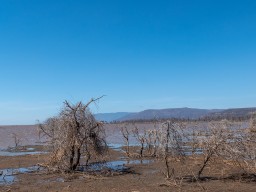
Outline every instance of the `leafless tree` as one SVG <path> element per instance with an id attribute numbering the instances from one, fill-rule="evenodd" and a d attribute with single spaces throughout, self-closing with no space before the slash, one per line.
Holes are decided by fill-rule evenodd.
<path id="1" fill-rule="evenodd" d="M 38 125 L 37 127 L 37 131 L 38 141 L 41 142 L 41 138 L 43 135 L 43 133 L 40 127 Z"/>
<path id="2" fill-rule="evenodd" d="M 157 155 L 157 153 L 159 149 L 160 140 L 159 127 L 159 123 L 155 122 L 154 123 L 154 129 L 147 130 L 146 133 L 146 143 L 147 149 L 149 156 L 154 157 L 158 156 Z"/>
<path id="3" fill-rule="evenodd" d="M 171 160 L 175 160 L 176 158 L 180 158 L 184 155 L 182 147 L 183 141 L 182 142 L 183 135 L 183 131 L 182 133 L 181 125 L 172 121 L 168 121 L 164 123 L 163 122 L 161 133 L 160 146 L 162 150 L 162 157 L 164 161 L 166 173 L 165 174 L 167 178 L 169 178 L 174 177 L 175 171 L 174 167 L 171 167 L 170 162 Z"/>
<path id="4" fill-rule="evenodd" d="M 238 131 L 237 130 L 234 134 L 233 142 L 229 142 L 231 143 L 226 147 L 227 157 L 230 159 L 237 165 L 243 169 L 243 171 L 249 174 L 256 174 L 256 130 L 256 126 L 255 128 L 256 122 L 256 117 L 254 113 L 249 123 L 249 125 L 247 129 L 242 129 Z"/>
<path id="5" fill-rule="evenodd" d="M 138 128 L 135 124 L 134 127 L 132 131 L 134 135 L 134 136 L 140 144 L 140 151 L 139 153 L 141 158 L 143 157 L 143 153 L 145 148 L 146 138 L 146 132 L 144 129 L 143 133 L 140 133 Z"/>
<path id="6" fill-rule="evenodd" d="M 227 144 L 229 146 L 233 139 L 233 131 L 230 130 L 230 126 L 231 126 L 229 122 L 225 120 L 217 123 L 210 123 L 209 128 L 205 130 L 204 135 L 201 135 L 198 139 L 198 145 L 201 150 L 202 148 L 203 161 L 201 162 L 199 170 L 197 176 L 200 179 L 202 173 L 205 168 L 211 161 L 214 157 L 218 157 L 225 158 Z"/>
<path id="7" fill-rule="evenodd" d="M 49 144 L 52 151 L 49 164 L 50 168 L 57 170 L 66 171 L 71 171 L 75 170 L 80 163 L 81 156 L 84 156 L 87 160 L 87 164 L 91 156 L 97 157 L 98 155 L 102 155 L 106 148 L 105 136 L 102 123 L 96 121 L 89 109 L 90 104 L 96 101 L 101 98 L 91 99 L 88 103 L 84 104 L 80 102 L 76 104 L 71 104 L 67 101 L 64 102 L 64 106 L 63 108 L 57 117 L 50 118 L 46 120 L 44 124 L 39 124 L 39 126 L 42 131 L 49 139 Z"/>
<path id="8" fill-rule="evenodd" d="M 250 120 L 249 125 L 250 132 L 256 132 L 256 113 L 253 113 Z"/>
<path id="9" fill-rule="evenodd" d="M 126 125 L 122 125 L 121 127 L 121 131 L 123 138 L 125 142 L 126 148 L 126 154 L 128 158 L 130 155 L 130 135 L 131 133 L 129 131 L 127 126 Z"/>
<path id="10" fill-rule="evenodd" d="M 19 146 L 21 142 L 21 138 L 15 133 L 12 133 L 12 137 L 14 141 L 15 145 L 15 149 Z"/>
<path id="11" fill-rule="evenodd" d="M 152 157 L 155 157 L 156 155 L 159 143 L 158 131 L 154 129 L 155 130 L 147 130 L 146 133 L 146 142 L 148 154 Z"/>

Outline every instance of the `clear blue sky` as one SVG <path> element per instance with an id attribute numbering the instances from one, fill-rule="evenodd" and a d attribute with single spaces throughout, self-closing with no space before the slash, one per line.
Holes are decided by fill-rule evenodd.
<path id="1" fill-rule="evenodd" d="M 150 108 L 194 107 L 199 108 L 222 108 L 251 107 L 256 106 L 256 11 L 256 0 L 248 0 L 132 0 L 126 1 L 118 0 L 102 1 L 72 0 L 1 0 L 0 6 L 0 124 L 30 124 L 56 114 L 65 99 L 73 102 L 81 100 L 86 101 L 92 97 L 108 95 L 98 103 L 98 107 L 92 107 L 93 112 L 139 111 Z"/>

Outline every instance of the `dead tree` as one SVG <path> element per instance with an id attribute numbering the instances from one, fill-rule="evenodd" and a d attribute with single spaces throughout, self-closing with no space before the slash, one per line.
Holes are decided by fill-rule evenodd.
<path id="1" fill-rule="evenodd" d="M 230 142 L 232 139 L 231 133 L 229 129 L 229 124 L 227 121 L 223 121 L 219 123 L 213 123 L 209 125 L 209 129 L 205 132 L 203 136 L 200 137 L 198 141 L 198 145 L 202 150 L 203 158 L 204 156 L 203 161 L 200 166 L 197 176 L 200 180 L 201 175 L 205 169 L 214 157 L 224 157 L 225 149 L 226 146 L 230 144 Z"/>
<path id="2" fill-rule="evenodd" d="M 232 160 L 233 163 L 234 161 L 234 164 L 239 166 L 245 173 L 250 174 L 256 174 L 256 130 L 256 126 L 255 128 L 256 123 L 256 119 L 255 114 L 251 119 L 250 121 L 247 129 L 244 128 L 236 131 L 234 134 L 235 135 L 229 145 L 227 145 L 226 150 L 226 155 L 228 159 Z"/>
<path id="3" fill-rule="evenodd" d="M 127 127 L 127 125 L 126 127 L 125 125 L 121 127 L 121 131 L 123 138 L 125 142 L 126 148 L 126 154 L 128 158 L 130 155 L 130 142 L 129 144 L 130 138 L 130 133 Z"/>
<path id="4" fill-rule="evenodd" d="M 15 149 L 17 149 L 19 146 L 21 142 L 21 140 L 17 134 L 16 133 L 12 133 L 12 137 L 14 141 L 15 145 Z"/>
<path id="5" fill-rule="evenodd" d="M 105 136 L 102 123 L 96 121 L 89 109 L 90 104 L 96 101 L 101 98 L 96 99 L 91 99 L 88 103 L 84 104 L 81 102 L 73 105 L 66 101 L 64 102 L 64 106 L 63 108 L 57 117 L 50 118 L 46 120 L 44 124 L 39 124 L 39 126 L 42 131 L 49 139 L 49 144 L 52 151 L 49 164 L 50 168 L 55 170 L 66 171 L 71 171 L 75 170 L 80 163 L 81 156 L 84 156 L 88 164 L 89 159 L 93 156 L 97 158 L 100 155 L 102 155 L 106 148 Z"/>
<path id="6" fill-rule="evenodd" d="M 41 128 L 38 126 L 37 127 L 37 131 L 38 141 L 41 142 L 41 138 L 43 133 L 42 132 Z"/>
<path id="7" fill-rule="evenodd" d="M 153 130 L 152 131 L 152 143 L 153 147 L 152 151 L 151 156 L 156 157 L 159 149 L 160 139 L 159 135 L 159 131 L 155 129 Z"/>
<path id="8" fill-rule="evenodd" d="M 141 159 L 143 156 L 143 152 L 145 148 L 146 138 L 146 131 L 145 131 L 142 133 L 140 133 L 138 128 L 135 124 L 134 127 L 132 131 L 134 135 L 134 136 L 136 139 L 140 144 L 140 152 L 139 152 Z"/>
<path id="9" fill-rule="evenodd" d="M 250 172 L 254 174 L 256 174 L 256 137 L 256 113 L 253 113 L 251 118 L 248 132 L 245 132 L 247 133 L 243 135 L 244 137 L 243 141 L 244 155 L 244 163 L 249 171 Z"/>
<path id="10" fill-rule="evenodd" d="M 177 158 L 181 158 L 183 155 L 182 143 L 183 143 L 182 139 L 183 137 L 183 133 L 181 129 L 181 125 L 172 121 L 168 121 L 162 124 L 162 126 L 160 144 L 162 149 L 162 153 L 161 155 L 164 161 L 166 173 L 165 174 L 167 178 L 169 178 L 174 177 L 175 171 L 174 167 L 171 167 L 170 162 L 170 160 L 174 160 Z"/>
<path id="11" fill-rule="evenodd" d="M 147 130 L 146 133 L 146 139 L 147 151 L 150 156 L 152 155 L 153 157 L 152 153 L 153 155 L 153 140 L 154 136 L 153 138 L 154 131 L 152 130 Z"/>
<path id="12" fill-rule="evenodd" d="M 154 157 L 156 157 L 158 151 L 160 138 L 159 137 L 159 131 L 155 129 L 153 130 L 147 130 L 146 133 L 146 141 L 147 149 L 149 156 Z"/>
<path id="13" fill-rule="evenodd" d="M 256 113 L 253 113 L 250 120 L 249 125 L 250 132 L 256 132 Z"/>

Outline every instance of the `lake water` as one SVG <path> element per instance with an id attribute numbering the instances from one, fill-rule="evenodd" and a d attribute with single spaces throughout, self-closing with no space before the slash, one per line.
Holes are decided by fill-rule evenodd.
<path id="1" fill-rule="evenodd" d="M 24 146 L 29 145 L 41 145 L 45 142 L 45 138 L 40 138 L 39 140 L 38 134 L 38 130 L 36 126 L 0 126 L 0 150 L 8 149 L 6 148 L 11 147 L 15 146 L 13 135 L 15 133 L 20 140 L 20 145 Z M 126 126 L 130 132 L 130 145 L 138 145 L 138 143 L 133 135 L 131 130 L 135 127 L 131 124 L 107 124 L 103 127 L 105 128 L 106 138 L 108 144 L 113 145 L 120 147 L 120 146 L 125 144 L 122 135 L 121 131 L 120 131 L 122 126 Z M 185 134 L 192 133 L 194 129 L 198 131 L 206 129 L 207 123 L 201 122 L 203 123 L 193 123 L 185 124 L 184 130 Z M 162 124 L 146 123 L 139 123 L 135 125 L 139 128 L 141 134 L 146 130 L 160 129 Z M 248 127 L 248 123 L 238 123 L 233 125 L 233 129 L 244 128 Z M 31 153 L 28 150 L 27 154 Z M 4 152 L 1 152 L 3 156 Z"/>

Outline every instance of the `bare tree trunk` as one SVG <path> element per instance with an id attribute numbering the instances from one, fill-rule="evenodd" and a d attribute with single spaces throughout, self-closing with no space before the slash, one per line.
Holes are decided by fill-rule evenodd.
<path id="1" fill-rule="evenodd" d="M 139 130 L 137 126 L 135 126 L 133 130 L 133 133 L 135 137 L 140 144 L 141 145 L 139 154 L 141 158 L 143 157 L 144 145 L 146 141 L 146 132 L 145 130 L 143 135 L 142 136 L 139 132 Z"/>
<path id="2" fill-rule="evenodd" d="M 70 162 L 70 170 L 73 170 L 73 164 L 75 153 L 75 148 L 73 145 L 71 148 Z"/>
<path id="3" fill-rule="evenodd" d="M 164 161 L 165 161 L 166 173 L 166 177 L 169 178 L 170 178 L 171 174 L 170 176 L 170 169 L 168 160 L 168 156 L 169 155 L 165 154 Z"/>
<path id="4" fill-rule="evenodd" d="M 125 126 L 121 128 L 121 132 L 126 144 L 126 154 L 128 158 L 130 156 L 130 152 L 129 139 L 130 134 L 127 127 Z"/>
<path id="5" fill-rule="evenodd" d="M 80 148 L 78 148 L 76 152 L 76 157 L 77 155 L 75 163 L 73 165 L 72 170 L 75 170 L 79 164 L 80 163 L 80 159 L 81 155 Z"/>
<path id="6" fill-rule="evenodd" d="M 144 147 L 144 143 L 141 143 L 140 156 L 142 159 L 143 155 Z"/>
<path id="7" fill-rule="evenodd" d="M 164 158 L 166 169 L 166 177 L 169 178 L 170 178 L 170 169 L 168 159 L 169 146 L 170 130 L 170 123 L 168 122 L 166 134 L 166 138 L 165 151 Z"/>
<path id="8" fill-rule="evenodd" d="M 208 157 L 204 160 L 203 165 L 198 172 L 198 178 L 200 179 L 202 173 L 204 169 L 207 165 L 207 164 L 209 161 L 211 157 L 211 155 L 208 155 L 210 156 L 206 156 Z"/>

